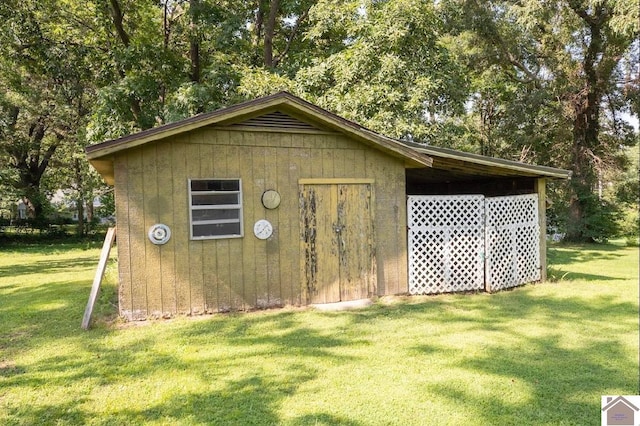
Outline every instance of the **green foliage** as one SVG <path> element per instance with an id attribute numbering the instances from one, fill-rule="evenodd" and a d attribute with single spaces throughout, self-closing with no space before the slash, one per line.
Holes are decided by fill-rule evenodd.
<path id="1" fill-rule="evenodd" d="M 241 71 L 242 77 L 239 85 L 237 89 L 239 94 L 247 99 L 251 99 L 272 94 L 281 91 L 288 91 L 295 94 L 299 92 L 294 81 L 285 76 L 261 68 L 251 67 L 247 67 Z"/>
<path id="2" fill-rule="evenodd" d="M 277 0 L 243 1 L 218 0 L 134 1 L 8 0 L 0 4 L 3 29 L 0 33 L 0 200 L 30 199 L 31 215 L 44 215 L 46 195 L 62 187 L 84 203 L 104 188 L 85 162 L 85 145 L 112 139 L 284 89 L 387 136 L 534 163 L 573 169 L 574 182 L 558 194 L 555 205 L 568 204 L 573 238 L 587 240 L 611 232 L 609 208 L 614 196 L 605 193 L 606 204 L 590 200 L 602 182 L 611 183 L 625 204 L 637 194 L 637 178 L 619 178 L 631 169 L 624 153 L 637 143 L 637 137 L 620 114 L 640 114 L 640 87 L 633 77 L 638 59 L 638 10 L 624 0 L 587 0 L 558 3 L 496 0 L 390 1 Z"/>
<path id="3" fill-rule="evenodd" d="M 115 215 L 115 197 L 113 191 L 109 191 L 100 196 L 100 206 L 95 213 L 100 217 L 107 217 Z"/>
<path id="4" fill-rule="evenodd" d="M 554 231 L 565 235 L 564 239 L 568 242 L 597 242 L 601 243 L 620 236 L 623 231 L 621 224 L 624 214 L 624 206 L 607 195 L 606 191 L 601 197 L 597 192 L 585 187 L 578 194 L 585 208 L 581 217 L 577 218 L 573 216 L 570 209 L 571 203 L 571 198 L 575 193 L 571 191 L 570 182 L 552 182 L 549 186 L 548 195 L 554 202 L 548 212 L 548 224 Z M 579 234 L 579 238 L 574 237 Z"/>
<path id="5" fill-rule="evenodd" d="M 624 238 L 628 246 L 636 246 L 640 245 L 640 216 L 636 205 L 633 207 L 628 207 L 622 211 L 620 223 L 620 236 Z"/>
<path id="6" fill-rule="evenodd" d="M 166 121 L 171 122 L 190 117 L 204 111 L 212 111 L 243 100 L 238 94 L 236 88 L 240 85 L 241 73 L 234 67 L 229 58 L 220 56 L 220 62 L 216 62 L 205 70 L 200 83 L 186 82 L 179 86 L 175 91 L 168 95 L 164 109 L 164 116 Z"/>
<path id="7" fill-rule="evenodd" d="M 345 41 L 342 48 L 327 56 L 314 59 L 312 66 L 303 68 L 296 74 L 296 80 L 311 101 L 374 130 L 390 136 L 426 142 L 436 142 L 434 136 L 438 134 L 438 117 L 447 117 L 462 111 L 467 92 L 464 75 L 437 36 L 441 26 L 435 7 L 423 1 L 366 2 L 361 8 L 353 2 L 341 7 L 331 2 L 321 2 L 312 9 L 313 26 L 308 36 L 319 42 L 330 37 L 337 30 Z"/>
<path id="8" fill-rule="evenodd" d="M 621 237 L 625 238 L 628 245 L 637 247 L 640 243 L 640 220 L 639 216 L 640 202 L 640 196 L 639 179 L 638 174 L 640 170 L 639 161 L 639 146 L 636 145 L 626 150 L 626 158 L 629 164 L 623 173 L 617 175 L 612 178 L 612 185 L 610 197 L 620 206 L 621 216 L 619 223 Z"/>
<path id="9" fill-rule="evenodd" d="M 639 161 L 640 157 L 640 146 L 636 144 L 636 145 L 627 150 L 627 163 L 625 169 L 622 173 L 615 176 L 612 178 L 618 178 L 613 181 L 616 183 L 614 187 L 615 194 L 614 195 L 616 200 L 627 205 L 640 205 L 640 181 L 639 179 L 640 165 Z"/>
<path id="10" fill-rule="evenodd" d="M 614 204 L 604 200 L 600 200 L 594 195 L 590 195 L 588 202 L 583 204 L 587 207 L 583 210 L 585 217 L 580 226 L 580 234 L 596 242 L 606 242 L 609 238 L 614 237 L 619 235 L 620 231 L 619 221 L 621 216 L 618 208 Z M 567 229 L 571 236 L 574 225 L 573 222 L 568 224 Z M 578 234 L 576 231 L 572 234 Z"/>
<path id="11" fill-rule="evenodd" d="M 441 3 L 452 40 L 449 44 L 461 63 L 465 64 L 471 83 L 470 119 L 463 121 L 471 133 L 462 143 L 476 142 L 476 152 L 571 169 L 574 173 L 564 197 L 553 201 L 569 204 L 565 214 L 569 239 L 578 241 L 599 240 L 614 235 L 615 210 L 610 201 L 600 202 L 597 193 L 607 175 L 614 175 L 625 169 L 625 164 L 620 161 L 623 147 L 635 144 L 635 137 L 629 126 L 620 119 L 620 112 L 633 110 L 638 86 L 630 77 L 633 61 L 637 59 L 638 9 L 631 10 L 618 1 L 577 1 L 554 4 L 530 0 L 518 2 L 502 1 L 449 0 Z M 626 13 L 636 17 L 630 20 Z"/>
<path id="12" fill-rule="evenodd" d="M 43 185 L 47 170 L 66 144 L 70 143 L 82 125 L 91 94 L 91 68 L 88 63 L 87 47 L 79 40 L 72 38 L 75 34 L 60 13 L 63 2 L 51 0 L 39 2 L 5 2 L 0 5 L 0 18 L 5 24 L 5 31 L 0 32 L 0 124 L 0 169 L 8 170 L 0 176 L 1 186 L 12 187 L 14 194 L 25 200 L 29 208 L 30 217 L 43 221 L 47 205 L 46 189 Z"/>

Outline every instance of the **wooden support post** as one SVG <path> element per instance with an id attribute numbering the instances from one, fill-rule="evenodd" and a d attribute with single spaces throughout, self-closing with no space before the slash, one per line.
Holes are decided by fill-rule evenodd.
<path id="1" fill-rule="evenodd" d="M 487 211 L 487 200 L 485 196 L 482 201 L 483 217 L 484 217 L 483 224 L 484 246 L 483 251 L 484 265 L 484 278 L 485 290 L 488 294 L 492 292 L 490 277 L 490 260 L 488 251 L 490 247 L 489 222 Z"/>
<path id="2" fill-rule="evenodd" d="M 543 282 L 547 280 L 547 247 L 546 236 L 547 232 L 546 227 L 546 178 L 539 178 L 535 180 L 535 187 L 538 197 L 538 215 L 540 234 L 540 281 Z"/>
<path id="3" fill-rule="evenodd" d="M 82 328 L 86 330 L 88 329 L 95 302 L 99 293 L 100 286 L 103 278 L 112 245 L 114 241 L 116 232 L 116 227 L 110 227 L 107 232 L 103 245 L 97 269 L 94 278 L 88 302 L 86 306 L 82 322 Z"/>

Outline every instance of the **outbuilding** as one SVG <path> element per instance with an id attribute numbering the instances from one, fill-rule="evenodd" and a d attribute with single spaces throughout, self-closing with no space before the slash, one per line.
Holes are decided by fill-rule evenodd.
<path id="1" fill-rule="evenodd" d="M 529 252 L 537 252 L 529 269 L 537 270 L 537 280 L 545 279 L 545 178 L 569 178 L 568 171 L 484 157 L 441 148 L 404 143 L 378 134 L 285 92 L 272 95 L 88 147 L 87 157 L 106 182 L 115 186 L 120 314 L 130 319 L 186 313 L 191 314 L 353 300 L 383 295 L 468 290 L 468 285 L 459 286 L 456 275 L 461 267 L 453 246 L 465 248 L 472 240 L 472 268 L 482 268 L 470 275 L 483 278 L 480 289 L 503 288 L 484 281 L 488 256 L 485 248 L 492 238 L 487 226 L 486 199 L 529 196 L 535 205 L 535 223 L 527 235 L 535 234 Z M 454 221 L 473 215 L 482 233 L 472 234 Z M 521 260 L 518 253 L 506 269 L 517 274 Z M 447 218 L 439 231 L 434 213 L 419 213 L 425 208 Z M 508 254 L 513 255 L 514 225 L 510 225 Z M 528 211 L 532 201 L 520 202 L 517 209 Z M 438 243 L 428 242 L 423 235 L 437 236 Z M 472 211 L 470 207 L 482 204 L 482 209 Z M 443 210 L 463 210 L 449 214 Z"/>

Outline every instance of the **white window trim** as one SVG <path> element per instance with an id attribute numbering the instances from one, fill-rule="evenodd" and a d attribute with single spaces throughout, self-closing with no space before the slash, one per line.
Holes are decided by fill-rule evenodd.
<path id="1" fill-rule="evenodd" d="M 238 178 L 188 178 L 188 197 L 189 219 L 189 228 L 190 240 L 201 240 L 220 239 L 241 238 L 244 236 L 243 219 L 243 204 L 242 179 Z M 195 193 L 203 195 L 208 194 L 238 194 L 239 204 L 211 205 L 200 205 L 196 206 L 192 205 L 192 181 L 237 181 L 240 189 L 236 191 L 195 191 Z M 232 223 L 239 223 L 240 225 L 240 234 L 219 235 L 211 236 L 193 236 L 193 225 L 217 224 Z M 193 221 L 193 210 L 215 210 L 217 209 L 238 209 L 239 213 L 239 220 L 229 219 L 207 220 Z"/>

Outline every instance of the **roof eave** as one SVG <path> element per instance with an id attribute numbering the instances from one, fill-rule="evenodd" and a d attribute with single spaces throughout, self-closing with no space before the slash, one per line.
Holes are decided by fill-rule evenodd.
<path id="1" fill-rule="evenodd" d="M 441 157 L 463 161 L 467 161 L 476 164 L 494 167 L 502 168 L 526 174 L 531 176 L 535 176 L 559 179 L 571 179 L 572 172 L 568 170 L 550 167 L 546 166 L 532 165 L 510 160 L 493 158 L 475 154 L 452 150 L 445 148 L 436 148 L 424 146 L 416 146 L 416 144 L 412 144 L 412 149 L 433 157 Z"/>
<path id="2" fill-rule="evenodd" d="M 102 177 L 108 185 L 114 185 L 115 183 L 114 166 L 112 158 L 102 158 L 100 159 L 89 159 L 90 163 L 94 168 Z"/>

